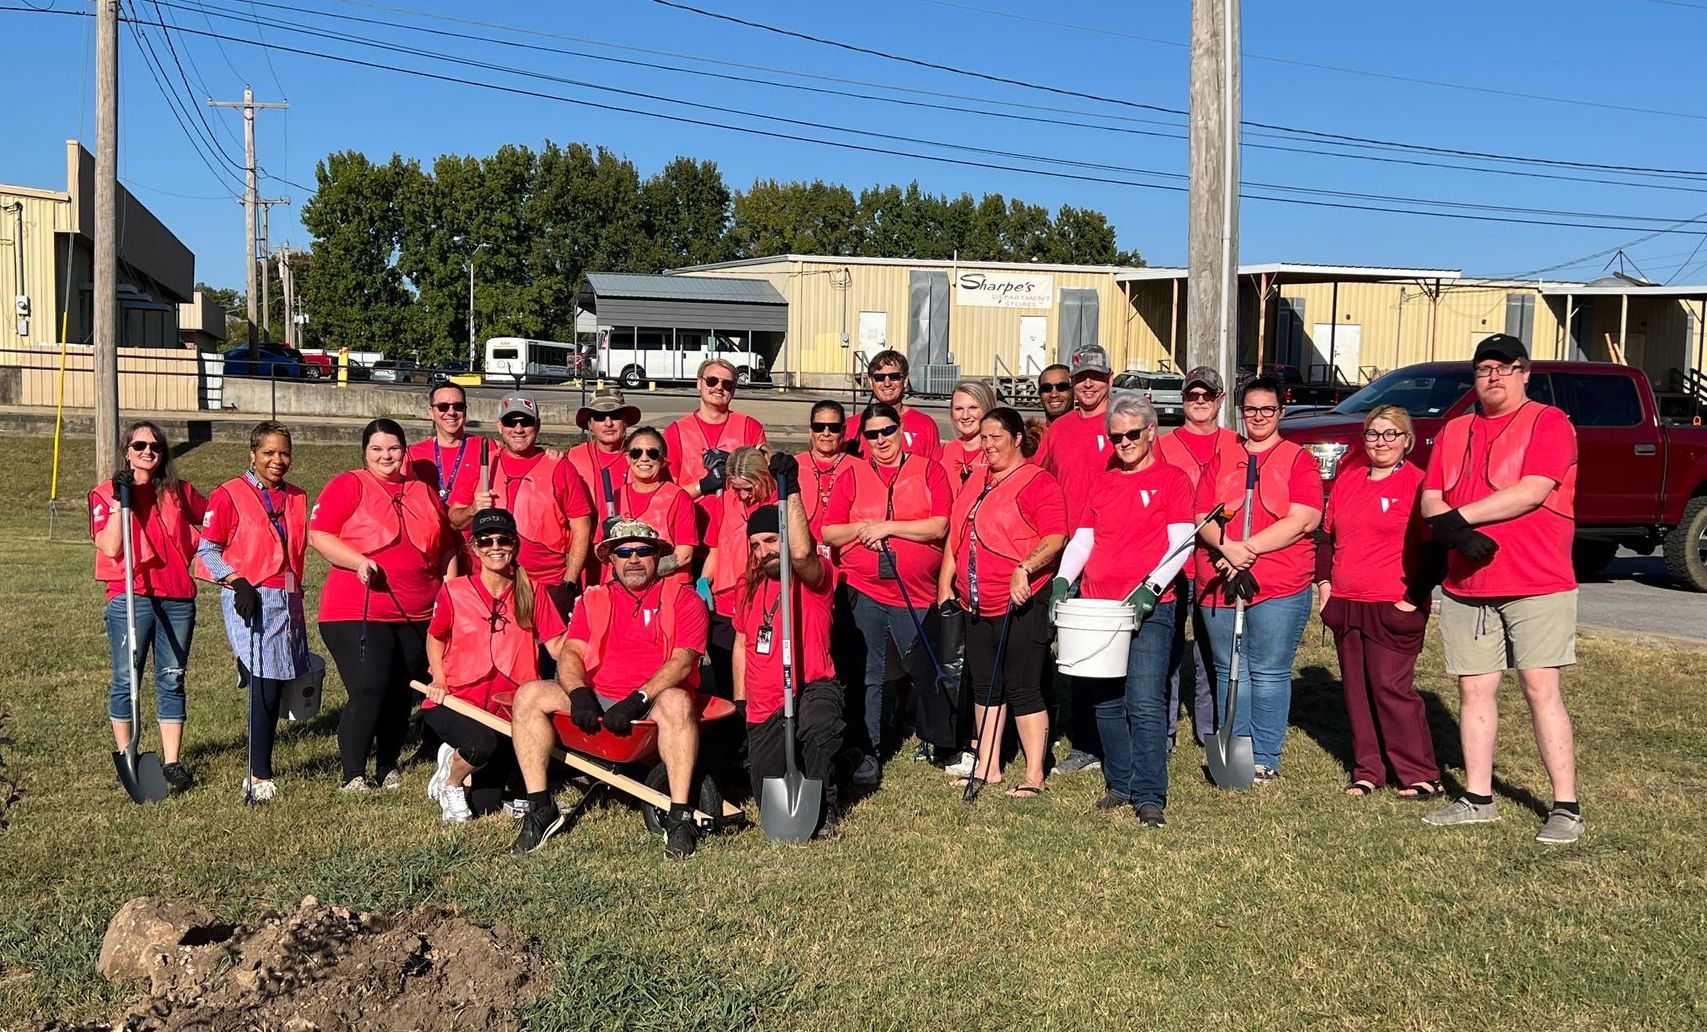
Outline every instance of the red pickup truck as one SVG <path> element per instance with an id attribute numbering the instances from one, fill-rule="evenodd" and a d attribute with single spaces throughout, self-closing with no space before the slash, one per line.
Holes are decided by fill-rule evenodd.
<path id="1" fill-rule="evenodd" d="M 1527 389 L 1530 397 L 1560 407 L 1574 423 L 1578 434 L 1577 540 L 1573 558 L 1579 576 L 1593 576 L 1610 563 L 1621 545 L 1647 555 L 1660 548 L 1673 581 L 1707 593 L 1707 430 L 1696 417 L 1686 424 L 1661 419 L 1652 384 L 1641 370 L 1608 363 L 1536 361 Z M 1382 376 L 1328 411 L 1285 418 L 1281 434 L 1305 447 L 1317 460 L 1328 489 L 1340 471 L 1362 463 L 1361 427 L 1366 413 L 1381 405 L 1395 404 L 1410 412 L 1418 439 L 1411 459 L 1425 465 L 1435 437 L 1447 421 L 1470 410 L 1475 398 L 1470 364 L 1440 362 L 1405 367 Z"/>

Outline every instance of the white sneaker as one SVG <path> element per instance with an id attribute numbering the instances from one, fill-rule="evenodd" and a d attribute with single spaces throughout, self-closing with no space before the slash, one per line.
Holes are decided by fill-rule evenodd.
<path id="1" fill-rule="evenodd" d="M 454 749 L 447 743 L 441 743 L 437 755 L 437 764 L 434 772 L 430 778 L 426 790 L 426 796 L 430 801 L 438 802 L 442 790 L 448 782 Z"/>
<path id="2" fill-rule="evenodd" d="M 878 784 L 881 777 L 881 767 L 876 757 L 868 755 L 863 757 L 860 763 L 852 775 L 852 781 L 857 784 L 866 785 Z"/>
<path id="3" fill-rule="evenodd" d="M 458 785 L 444 785 L 439 794 L 438 801 L 441 808 L 441 820 L 445 823 L 461 823 L 471 820 L 471 813 L 463 787 Z"/>
<path id="4" fill-rule="evenodd" d="M 358 775 L 343 784 L 340 791 L 344 793 L 350 793 L 355 794 L 364 793 L 369 790 L 369 786 L 363 776 Z"/>
<path id="5" fill-rule="evenodd" d="M 944 765 L 944 772 L 954 776 L 969 776 L 973 771 L 974 758 L 971 752 L 963 751 L 950 763 Z"/>
<path id="6" fill-rule="evenodd" d="M 273 801 L 277 794 L 276 783 L 270 779 L 262 779 L 246 778 L 244 784 L 245 797 L 250 803 L 258 804 Z"/>

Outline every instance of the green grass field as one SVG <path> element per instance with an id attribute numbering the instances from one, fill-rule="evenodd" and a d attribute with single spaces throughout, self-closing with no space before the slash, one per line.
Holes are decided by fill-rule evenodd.
<path id="1" fill-rule="evenodd" d="M 94 972 L 104 924 L 121 902 L 140 893 L 192 898 L 232 921 L 312 895 L 336 904 L 390 911 L 445 900 L 478 920 L 507 919 L 535 938 L 553 985 L 529 1018 L 537 1028 L 782 1029 L 1321 1027 L 1356 1029 L 1690 1028 L 1707 1026 L 1707 861 L 1707 656 L 1587 640 L 1566 685 L 1577 731 L 1587 837 L 1575 847 L 1549 850 L 1531 841 L 1548 794 L 1519 692 L 1507 690 L 1497 779 L 1505 821 L 1458 832 L 1425 828 L 1416 803 L 1342 797 L 1346 732 L 1332 652 L 1312 623 L 1302 650 L 1284 778 L 1257 792 L 1227 795 L 1205 784 L 1193 749 L 1175 755 L 1168 827 L 1144 833 L 1129 813 L 1095 814 L 1098 774 L 1056 778 L 1048 795 L 1022 804 L 993 792 L 968 808 L 937 771 L 901 759 L 831 841 L 796 847 L 769 844 L 756 829 L 707 841 L 689 863 L 669 863 L 626 806 L 597 810 L 537 855 L 517 859 L 506 852 L 515 826 L 502 816 L 448 831 L 421 793 L 429 770 L 414 768 L 404 792 L 341 798 L 333 730 L 342 688 L 329 681 L 329 713 L 281 737 L 279 802 L 250 811 L 240 806 L 244 711 L 211 593 L 204 593 L 191 668 L 187 758 L 199 787 L 159 806 L 132 806 L 114 780 L 104 702 L 108 670 L 82 502 L 92 464 L 87 441 L 70 447 L 58 540 L 45 540 L 49 443 L 22 438 L 0 451 L 0 481 L 12 485 L 0 521 L 0 705 L 8 714 L 5 768 L 24 791 L 0 834 L 0 1026 L 111 1015 L 129 995 Z M 1432 641 L 1419 672 L 1444 759 L 1457 771 L 1456 696 Z M 247 456 L 237 445 L 203 444 L 181 458 L 181 471 L 206 490 L 237 471 Z M 356 457 L 356 448 L 299 448 L 297 481 L 313 490 Z"/>

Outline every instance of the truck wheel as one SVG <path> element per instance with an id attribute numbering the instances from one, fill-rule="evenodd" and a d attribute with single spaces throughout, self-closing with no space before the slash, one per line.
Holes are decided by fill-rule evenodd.
<path id="1" fill-rule="evenodd" d="M 1615 558 L 1619 545 L 1615 542 L 1592 539 L 1577 539 L 1573 542 L 1572 553 L 1572 562 L 1575 575 L 1580 580 L 1591 580 L 1597 578 Z"/>
<path id="2" fill-rule="evenodd" d="M 638 389 L 642 384 L 642 370 L 637 366 L 631 366 L 624 369 L 621 375 L 620 382 L 623 388 L 630 390 Z"/>
<path id="3" fill-rule="evenodd" d="M 1693 498 L 1687 505 L 1680 523 L 1671 529 L 1664 539 L 1663 551 L 1667 572 L 1676 584 L 1702 592 L 1707 592 L 1707 496 Z"/>
<path id="4" fill-rule="evenodd" d="M 736 372 L 736 381 L 739 386 L 748 386 L 752 381 L 752 376 L 750 370 L 745 367 L 739 367 Z"/>

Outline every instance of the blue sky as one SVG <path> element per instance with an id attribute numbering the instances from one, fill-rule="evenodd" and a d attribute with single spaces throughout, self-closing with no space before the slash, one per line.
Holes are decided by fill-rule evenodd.
<path id="1" fill-rule="evenodd" d="M 1620 229 L 1505 224 L 1392 214 L 1396 201 L 1350 200 L 1375 212 L 1247 201 L 1242 212 L 1242 259 L 1456 267 L 1476 274 L 1511 275 L 1572 260 L 1707 211 L 1707 75 L 1699 56 L 1707 31 L 1707 2 L 1546 0 L 1418 5 L 1320 0 L 1302 4 L 1245 3 L 1244 118 L 1286 127 L 1438 147 L 1610 165 L 1702 171 L 1702 175 L 1640 178 L 1672 189 L 1632 187 L 1630 173 L 1513 165 L 1514 169 L 1618 181 L 1611 184 L 1478 174 L 1450 155 L 1412 155 L 1447 167 L 1422 167 L 1246 147 L 1244 179 L 1250 183 L 1619 216 Z M 1184 119 L 1132 105 L 1187 106 L 1187 1 L 866 0 L 842 5 L 686 0 L 696 6 L 893 54 L 1131 103 L 1063 96 L 826 47 L 635 0 L 592 3 L 414 4 L 409 15 L 376 3 L 312 0 L 298 6 L 390 23 L 370 26 L 230 0 L 169 0 L 163 12 L 183 28 L 257 39 L 257 28 L 218 15 L 273 18 L 611 87 L 853 129 L 1115 167 L 1120 172 L 940 150 L 612 94 L 262 28 L 268 42 L 605 103 L 976 161 L 1052 168 L 1074 174 L 1178 185 L 1125 170 L 1184 173 L 1185 141 L 1114 130 L 1178 133 Z M 155 28 L 153 40 L 180 96 L 238 98 L 247 79 L 260 99 L 288 98 L 292 109 L 258 116 L 260 164 L 289 180 L 312 186 L 315 162 L 331 150 L 360 149 L 375 157 L 489 153 L 501 144 L 581 140 L 612 147 L 650 173 L 678 153 L 716 160 L 734 189 L 761 177 L 824 179 L 853 186 L 915 179 L 932 192 L 999 192 L 1053 208 L 1065 202 L 1107 211 L 1124 246 L 1139 249 L 1152 264 L 1182 264 L 1186 254 L 1185 194 L 832 148 L 665 121 L 356 67 L 174 32 L 193 89 L 185 89 Z M 127 32 L 122 55 L 121 178 L 196 251 L 200 279 L 241 286 L 242 214 L 228 196 L 241 179 L 234 170 L 224 184 L 194 155 Z M 0 182 L 61 188 L 65 138 L 93 139 L 88 19 L 0 10 L 0 95 L 31 100 L 8 104 L 10 149 L 0 156 Z M 491 36 L 636 60 L 920 100 L 957 110 L 908 107 L 423 35 L 410 26 Z M 1650 278 L 1707 280 L 1704 237 L 1674 232 L 1631 246 L 1630 255 Z M 849 86 L 613 49 L 609 43 L 873 83 Z M 205 110 L 229 159 L 242 159 L 239 115 Z M 273 242 L 308 243 L 292 207 L 273 210 Z M 427 12 L 577 37 L 578 43 L 429 18 Z M 1607 261 L 1603 256 L 1552 274 L 1592 279 Z M 1307 137 L 1250 135 L 1245 142 L 1316 147 Z M 305 198 L 300 188 L 269 180 L 262 194 Z M 1521 215 L 1541 221 L 1605 222 L 1588 216 Z M 154 4 L 131 0 L 125 10 L 157 20 Z M 896 93 L 873 86 L 928 90 L 972 99 Z M 52 0 L 58 10 L 90 10 L 76 0 Z M 1017 115 L 1076 123 L 1039 125 Z M 1392 76 L 1475 87 L 1447 88 Z"/>

